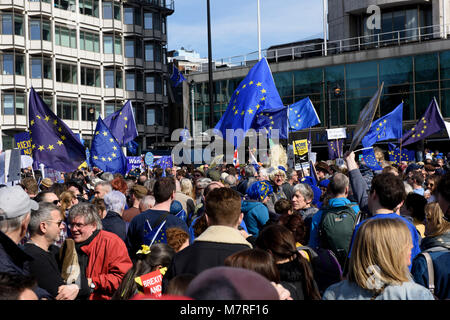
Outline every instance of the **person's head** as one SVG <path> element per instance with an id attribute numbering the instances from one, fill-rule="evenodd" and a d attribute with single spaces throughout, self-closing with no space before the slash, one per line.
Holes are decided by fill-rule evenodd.
<path id="1" fill-rule="evenodd" d="M 203 196 L 206 197 L 210 191 L 214 190 L 214 189 L 226 187 L 220 182 L 218 181 L 213 181 L 207 185 L 203 192 Z"/>
<path id="2" fill-rule="evenodd" d="M 427 189 L 430 190 L 431 194 L 434 194 L 438 183 L 441 178 L 441 176 L 437 175 L 429 175 L 425 180 L 425 184 L 424 184 Z"/>
<path id="3" fill-rule="evenodd" d="M 149 179 L 144 182 L 144 187 L 146 187 L 148 191 L 149 194 L 153 194 L 153 189 L 156 182 L 156 179 L 152 179 L 154 178 L 150 179 Z"/>
<path id="4" fill-rule="evenodd" d="M 307 243 L 309 239 L 307 239 L 307 227 L 301 215 L 296 213 L 296 214 L 289 215 L 285 215 L 281 216 L 279 220 L 279 224 L 283 225 L 293 233 L 296 243 L 305 244 Z"/>
<path id="5" fill-rule="evenodd" d="M 141 185 L 133 185 L 130 190 L 130 194 L 134 202 L 135 201 L 140 202 L 144 196 L 146 196 L 148 193 L 148 189 Z"/>
<path id="6" fill-rule="evenodd" d="M 246 179 L 247 178 L 255 177 L 256 173 L 256 171 L 253 165 L 246 165 L 243 169 L 243 175 Z"/>
<path id="7" fill-rule="evenodd" d="M 151 195 L 148 195 L 143 198 L 142 199 L 139 204 L 139 209 L 142 213 L 143 212 L 150 209 L 154 207 L 155 203 L 155 197 Z"/>
<path id="8" fill-rule="evenodd" d="M 393 284 L 396 285 L 409 281 L 409 273 L 408 266 L 410 263 L 410 259 L 412 244 L 411 234 L 406 223 L 399 219 L 390 219 L 369 219 L 365 221 L 357 231 L 353 244 L 352 252 L 349 263 L 348 280 L 367 290 L 378 291 L 384 284 L 389 285 Z"/>
<path id="9" fill-rule="evenodd" d="M 15 274 L 3 272 L 0 272 L 0 300 L 38 300 L 38 297 L 33 290 L 37 285 L 35 278 L 19 274 Z"/>
<path id="10" fill-rule="evenodd" d="M 242 219 L 241 208 L 241 199 L 237 192 L 229 188 L 221 187 L 223 188 L 217 188 L 209 192 L 206 197 L 205 212 L 207 220 L 209 225 L 223 225 L 237 228 Z"/>
<path id="11" fill-rule="evenodd" d="M 349 188 L 349 180 L 347 176 L 341 173 L 335 173 L 330 179 L 330 181 L 328 185 L 328 189 L 334 197 L 346 197 L 348 196 Z"/>
<path id="12" fill-rule="evenodd" d="M 111 182 L 114 178 L 113 174 L 109 172 L 103 172 L 100 176 L 101 179 L 107 182 Z"/>
<path id="13" fill-rule="evenodd" d="M 286 181 L 286 173 L 282 170 L 278 168 L 274 170 L 269 174 L 269 179 L 271 180 L 273 184 L 279 187 Z"/>
<path id="14" fill-rule="evenodd" d="M 297 171 L 292 168 L 288 168 L 286 172 L 287 177 L 287 181 L 291 184 L 295 184 L 298 183 L 298 175 Z"/>
<path id="15" fill-rule="evenodd" d="M 435 166 L 432 164 L 426 164 L 424 167 L 425 172 L 427 176 L 430 175 L 431 175 L 435 174 L 436 170 Z"/>
<path id="16" fill-rule="evenodd" d="M 446 219 L 450 219 L 450 172 L 449 172 L 441 178 L 438 184 L 436 189 L 437 199 Z"/>
<path id="17" fill-rule="evenodd" d="M 312 189 L 308 184 L 302 183 L 298 183 L 300 184 L 295 185 L 293 189 L 294 195 L 293 193 L 292 201 L 293 209 L 296 211 L 304 209 L 310 207 L 314 197 L 314 194 Z"/>
<path id="18" fill-rule="evenodd" d="M 61 215 L 58 207 L 51 203 L 40 203 L 38 210 L 32 210 L 30 220 L 28 227 L 29 232 L 31 237 L 38 237 L 46 240 L 46 242 L 49 245 L 60 239 L 60 232 L 65 226 L 61 223 L 64 221 L 61 217 Z"/>
<path id="19" fill-rule="evenodd" d="M 387 166 L 383 168 L 382 173 L 389 173 L 393 174 L 397 176 L 399 175 L 399 173 L 398 169 L 392 166 Z"/>
<path id="20" fill-rule="evenodd" d="M 191 180 L 186 178 L 182 178 L 180 181 L 180 189 L 181 193 L 186 194 L 184 195 L 192 196 L 193 190 L 193 186 Z"/>
<path id="21" fill-rule="evenodd" d="M 40 184 L 39 187 L 43 192 L 43 190 L 47 190 L 51 188 L 53 184 L 53 181 L 49 178 L 45 178 L 43 179 L 42 180 Z"/>
<path id="22" fill-rule="evenodd" d="M 199 179 L 202 178 L 206 177 L 205 176 L 204 172 L 200 170 L 196 169 L 197 170 L 194 170 L 192 175 L 194 183 Z"/>
<path id="23" fill-rule="evenodd" d="M 126 196 L 120 191 L 114 190 L 104 195 L 104 200 L 107 212 L 108 211 L 112 211 L 117 213 L 122 214 L 126 204 Z"/>
<path id="24" fill-rule="evenodd" d="M 60 194 L 60 205 L 61 203 L 60 209 L 62 213 L 63 214 L 64 214 L 66 210 L 70 209 L 71 207 L 75 205 L 79 202 L 77 197 L 76 196 L 73 191 L 68 190 Z"/>
<path id="25" fill-rule="evenodd" d="M 147 176 L 144 174 L 140 174 L 138 178 L 138 184 L 143 185 L 146 180 L 147 180 Z"/>
<path id="26" fill-rule="evenodd" d="M 433 202 L 425 205 L 425 218 L 426 216 L 425 225 L 425 236 L 430 237 L 434 237 L 439 236 L 449 231 L 450 231 L 450 222 L 444 219 L 444 215 L 438 202 Z"/>
<path id="27" fill-rule="evenodd" d="M 409 177 L 408 179 L 408 183 L 410 183 L 413 187 L 414 188 L 420 187 L 422 186 L 424 181 L 424 177 L 423 174 L 417 171 L 413 171 Z"/>
<path id="28" fill-rule="evenodd" d="M 420 195 L 416 193 L 412 192 L 407 195 L 405 201 L 404 205 L 412 217 L 421 222 L 425 221 L 425 207 L 427 203 L 427 201 L 424 196 Z"/>
<path id="29" fill-rule="evenodd" d="M 94 197 L 103 199 L 105 195 L 106 194 L 112 191 L 112 186 L 110 182 L 105 181 L 101 181 L 97 183 L 96 182 L 94 189 Z"/>
<path id="30" fill-rule="evenodd" d="M 96 207 L 92 204 L 88 203 L 80 203 L 70 208 L 68 217 L 69 225 L 73 240 L 74 240 L 76 244 L 84 241 L 91 237 L 94 232 L 102 229 L 102 223 L 97 211 Z"/>
<path id="31" fill-rule="evenodd" d="M 264 203 L 268 202 L 269 196 L 273 193 L 273 189 L 271 184 L 266 181 L 257 181 L 253 183 L 252 183 L 247 189 L 246 193 L 248 198 L 252 200 L 255 200 Z"/>
<path id="32" fill-rule="evenodd" d="M 259 171 L 258 180 L 261 181 L 269 180 L 269 174 L 267 169 L 262 167 L 261 167 Z"/>
<path id="33" fill-rule="evenodd" d="M 323 161 L 320 161 L 315 167 L 317 175 L 319 179 L 323 179 L 328 178 L 329 174 L 330 176 L 330 171 L 329 167 L 327 163 Z"/>
<path id="34" fill-rule="evenodd" d="M 121 192 L 125 195 L 129 194 L 128 193 L 128 186 L 125 180 L 121 177 L 115 177 L 111 182 L 112 189 Z"/>
<path id="35" fill-rule="evenodd" d="M 196 195 L 197 197 L 201 197 L 203 194 L 204 189 L 212 182 L 212 180 L 208 178 L 203 178 L 201 177 L 195 180 L 195 189 Z"/>
<path id="36" fill-rule="evenodd" d="M 232 175 L 227 175 L 224 179 L 224 184 L 230 187 L 233 187 L 237 185 L 237 180 L 236 176 Z"/>
<path id="37" fill-rule="evenodd" d="M 436 161 L 436 165 L 438 168 L 442 168 L 444 166 L 444 162 L 443 158 L 438 158 Z"/>
<path id="38" fill-rule="evenodd" d="M 182 229 L 174 227 L 170 228 L 167 228 L 166 232 L 167 240 L 167 244 L 172 247 L 175 251 L 176 252 L 178 252 L 185 248 L 189 245 L 189 234 L 185 231 Z"/>
<path id="39" fill-rule="evenodd" d="M 404 199 L 405 201 L 406 195 L 405 188 L 403 182 L 400 177 L 387 173 L 382 173 L 377 175 L 372 179 L 371 186 L 369 193 L 368 204 L 370 210 L 373 214 L 377 208 L 382 208 L 394 211 L 403 204 Z"/>
<path id="40" fill-rule="evenodd" d="M 95 207 L 96 207 L 98 215 L 99 215 L 100 219 L 101 219 L 105 216 L 106 216 L 107 211 L 104 199 L 96 198 L 94 198 L 92 202 Z"/>
<path id="41" fill-rule="evenodd" d="M 0 231 L 8 235 L 17 244 L 25 236 L 30 219 L 31 210 L 37 210 L 39 207 L 38 203 L 33 200 L 31 200 L 29 196 L 20 186 L 16 185 L 17 186 L 9 186 L 0 188 Z"/>
<path id="42" fill-rule="evenodd" d="M 23 179 L 22 178 L 21 184 L 28 195 L 33 196 L 35 196 L 38 192 L 39 190 L 38 185 L 36 181 L 33 177 L 27 177 Z"/>
<path id="43" fill-rule="evenodd" d="M 278 200 L 277 200 L 274 205 L 275 212 L 280 215 L 291 215 L 293 212 L 293 206 L 291 202 L 291 201 L 288 200 L 283 198 Z"/>
<path id="44" fill-rule="evenodd" d="M 227 257 L 224 262 L 224 265 L 229 267 L 240 268 L 246 269 L 254 271 L 263 276 L 270 281 L 277 283 L 281 282 L 280 281 L 280 277 L 278 269 L 276 264 L 271 254 L 264 250 L 257 248 L 249 249 L 237 252 Z"/>
<path id="45" fill-rule="evenodd" d="M 52 191 L 48 190 L 44 190 L 44 191 L 39 192 L 35 198 L 34 199 L 36 202 L 41 203 L 41 202 L 52 203 L 55 205 L 60 205 L 60 201 L 57 195 Z"/>
<path id="46" fill-rule="evenodd" d="M 174 197 L 176 190 L 175 182 L 173 178 L 174 177 L 164 177 L 159 179 L 158 179 L 155 184 L 153 190 L 153 194 L 155 198 L 156 204 L 163 203 L 167 201 L 172 201 Z"/>
<path id="47" fill-rule="evenodd" d="M 195 277 L 195 275 L 191 274 L 180 274 L 168 281 L 167 287 L 164 293 L 165 295 L 180 296 L 185 296 L 185 293 L 188 287 L 191 282 Z"/>

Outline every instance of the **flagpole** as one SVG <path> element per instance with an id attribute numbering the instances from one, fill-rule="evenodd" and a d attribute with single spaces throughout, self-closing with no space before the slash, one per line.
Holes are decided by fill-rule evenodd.
<path id="1" fill-rule="evenodd" d="M 260 23 L 260 0 L 257 0 L 257 24 L 258 42 L 258 61 L 261 60 L 261 40 Z"/>
<path id="2" fill-rule="evenodd" d="M 324 56 L 327 56 L 327 18 L 326 7 L 327 9 L 327 0 L 323 0 L 323 25 L 324 49 Z"/>

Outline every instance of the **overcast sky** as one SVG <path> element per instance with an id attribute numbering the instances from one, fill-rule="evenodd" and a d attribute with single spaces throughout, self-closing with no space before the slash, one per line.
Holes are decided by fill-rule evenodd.
<path id="1" fill-rule="evenodd" d="M 261 48 L 265 49 L 273 45 L 304 40 L 323 36 L 323 16 L 322 1 L 318 0 L 260 0 L 261 24 Z M 214 59 L 243 55 L 258 50 L 257 29 L 257 0 L 210 0 L 211 12 L 212 55 Z M 204 58 L 208 58 L 207 21 L 207 0 L 175 0 L 175 12 L 167 19 L 168 39 L 168 50 L 175 50 L 183 47 L 189 50 L 195 50 Z"/>

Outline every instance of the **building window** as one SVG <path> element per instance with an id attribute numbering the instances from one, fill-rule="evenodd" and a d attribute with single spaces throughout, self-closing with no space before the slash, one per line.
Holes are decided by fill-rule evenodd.
<path id="1" fill-rule="evenodd" d="M 148 94 L 154 94 L 155 92 L 155 83 L 154 76 L 146 76 L 145 79 L 145 92 Z"/>
<path id="2" fill-rule="evenodd" d="M 117 20 L 121 20 L 121 11 L 120 4 L 116 3 L 114 3 L 114 19 Z"/>
<path id="3" fill-rule="evenodd" d="M 104 36 L 104 53 L 107 54 L 116 54 L 121 55 L 122 53 L 122 47 L 121 38 L 117 36 L 117 37 L 112 36 L 107 35 L 109 36 Z M 114 47 L 113 45 L 114 42 Z"/>
<path id="4" fill-rule="evenodd" d="M 31 18 L 29 22 L 30 30 L 30 39 L 33 40 L 40 40 L 51 41 L 51 33 L 50 22 L 46 21 L 36 20 L 31 20 Z"/>
<path id="5" fill-rule="evenodd" d="M 112 19 L 112 3 L 110 2 L 104 2 L 102 3 L 103 7 L 103 19 Z"/>
<path id="6" fill-rule="evenodd" d="M 80 73 L 81 78 L 80 80 L 82 85 L 97 87 L 100 87 L 100 70 L 98 69 L 81 66 L 80 70 L 81 74 Z"/>
<path id="7" fill-rule="evenodd" d="M 12 35 L 13 33 L 13 18 L 12 14 L 3 14 L 2 17 L 2 34 L 5 35 Z"/>
<path id="8" fill-rule="evenodd" d="M 14 69 L 14 55 L 12 54 L 4 54 L 2 57 L 2 74 L 5 75 L 13 75 Z"/>
<path id="9" fill-rule="evenodd" d="M 153 29 L 153 13 L 149 12 L 145 12 L 144 15 L 144 29 L 149 30 Z"/>
<path id="10" fill-rule="evenodd" d="M 30 58 L 31 62 L 31 78 L 38 79 L 44 78 L 47 79 L 52 79 L 52 63 L 51 59 L 44 58 L 40 57 L 32 57 Z"/>
<path id="11" fill-rule="evenodd" d="M 57 8 L 70 11 L 75 12 L 75 8 L 76 8 L 75 4 L 75 0 L 54 0 L 54 6 Z"/>
<path id="12" fill-rule="evenodd" d="M 145 61 L 154 61 L 154 48 L 153 44 L 149 43 L 146 43 L 145 46 Z"/>
<path id="13" fill-rule="evenodd" d="M 77 84 L 77 66 L 75 65 L 59 63 L 56 63 L 56 81 L 59 82 L 63 82 L 68 83 Z"/>
<path id="14" fill-rule="evenodd" d="M 142 103 L 137 103 L 137 102 L 133 104 L 134 106 L 134 112 L 136 125 L 137 124 L 145 125 L 145 120 L 144 105 L 143 107 Z"/>
<path id="15" fill-rule="evenodd" d="M 122 72 L 119 70 L 106 70 L 104 71 L 105 83 L 105 88 L 115 88 L 122 89 L 123 87 L 123 83 Z"/>
<path id="16" fill-rule="evenodd" d="M 127 72 L 126 73 L 126 90 L 129 91 L 135 91 L 135 73 Z"/>
<path id="17" fill-rule="evenodd" d="M 78 120 L 78 104 L 77 100 L 58 100 L 57 103 L 57 114 L 59 118 L 70 120 Z"/>
<path id="18" fill-rule="evenodd" d="M 25 115 L 25 97 L 24 95 L 20 95 L 8 94 L 3 93 L 2 96 L 2 104 L 3 114 L 6 115 Z"/>
<path id="19" fill-rule="evenodd" d="M 131 25 L 135 23 L 134 18 L 134 7 L 124 7 L 124 24 Z"/>
<path id="20" fill-rule="evenodd" d="M 113 104 L 105 104 L 105 117 L 107 117 L 115 112 L 115 105 Z"/>
<path id="21" fill-rule="evenodd" d="M 134 58 L 135 56 L 134 40 L 125 40 L 125 57 L 128 58 Z"/>
<path id="22" fill-rule="evenodd" d="M 120 55 L 122 54 L 122 42 L 120 37 L 115 37 L 114 40 L 114 53 Z"/>
<path id="23" fill-rule="evenodd" d="M 66 47 L 75 48 L 76 48 L 76 30 L 72 29 L 73 30 L 60 26 L 55 26 L 55 44 L 58 45 Z"/>
<path id="24" fill-rule="evenodd" d="M 100 52 L 99 39 L 99 35 L 97 34 L 92 33 L 83 31 L 80 30 L 80 49 L 92 52 Z"/>
<path id="25" fill-rule="evenodd" d="M 99 4 L 98 0 L 79 0 L 79 9 L 81 14 L 97 17 L 98 19 L 99 15 Z"/>
<path id="26" fill-rule="evenodd" d="M 82 120 L 85 121 L 93 121 L 97 119 L 101 114 L 101 105 L 97 103 L 86 102 L 82 102 L 81 106 L 82 116 Z M 94 108 L 95 111 L 94 116 L 94 118 L 91 114 L 89 109 Z"/>
<path id="27" fill-rule="evenodd" d="M 24 66 L 24 55 L 22 54 L 17 54 L 17 52 L 14 56 L 15 60 L 15 74 L 18 75 L 25 75 Z"/>
<path id="28" fill-rule="evenodd" d="M 149 108 L 147 108 L 146 113 L 146 125 L 155 125 L 155 109 Z"/>

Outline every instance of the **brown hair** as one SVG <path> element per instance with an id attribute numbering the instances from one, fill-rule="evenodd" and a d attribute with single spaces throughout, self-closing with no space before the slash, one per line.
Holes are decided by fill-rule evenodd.
<path id="1" fill-rule="evenodd" d="M 282 215 L 288 215 L 290 209 L 292 213 L 293 207 L 291 201 L 283 198 L 275 202 L 274 207 L 276 213 Z"/>
<path id="2" fill-rule="evenodd" d="M 434 202 L 426 205 L 425 208 L 425 216 L 426 220 L 425 229 L 425 236 L 429 237 L 433 237 L 441 235 L 449 231 L 450 229 L 450 223 L 444 219 L 444 214 L 438 202 Z"/>
<path id="3" fill-rule="evenodd" d="M 60 210 L 63 218 L 64 216 L 65 218 L 65 211 L 71 208 L 72 206 L 72 200 L 76 198 L 75 193 L 72 191 L 68 190 L 63 192 L 62 192 L 59 198 L 60 198 L 60 205 L 61 203 Z"/>
<path id="4" fill-rule="evenodd" d="M 183 230 L 179 228 L 169 228 L 166 230 L 167 240 L 167 244 L 173 248 L 176 252 L 178 252 L 182 245 L 187 241 L 189 241 L 189 234 Z"/>
<path id="5" fill-rule="evenodd" d="M 21 184 L 28 194 L 35 194 L 35 196 L 38 192 L 39 191 L 37 182 L 36 181 L 33 177 L 27 177 L 23 179 L 22 178 Z"/>
<path id="6" fill-rule="evenodd" d="M 98 214 L 101 219 L 103 218 L 102 215 L 105 210 L 106 212 L 106 206 L 103 199 L 99 198 L 94 198 L 93 203 L 94 206 L 96 207 L 97 211 Z"/>
<path id="7" fill-rule="evenodd" d="M 290 230 L 293 234 L 296 242 L 300 243 L 300 244 L 304 245 L 308 243 L 307 234 L 307 228 L 301 215 L 295 213 L 291 215 L 285 215 L 281 216 L 279 220 L 279 224 L 283 225 Z"/>
<path id="8" fill-rule="evenodd" d="M 162 203 L 168 200 L 169 200 L 172 195 L 176 190 L 175 180 L 171 177 L 164 177 L 157 180 L 153 188 L 153 194 L 155 198 L 156 203 Z"/>
<path id="9" fill-rule="evenodd" d="M 223 187 L 214 189 L 208 193 L 206 197 L 205 212 L 208 218 L 210 225 L 216 225 L 235 226 L 238 222 L 241 212 L 241 199 L 237 192 L 229 188 Z"/>
<path id="10" fill-rule="evenodd" d="M 242 268 L 254 271 L 260 274 L 269 280 L 279 284 L 280 278 L 279 272 L 274 259 L 272 255 L 268 252 L 264 250 L 257 248 L 240 251 L 229 256 L 225 260 L 224 265 L 231 267 Z"/>

